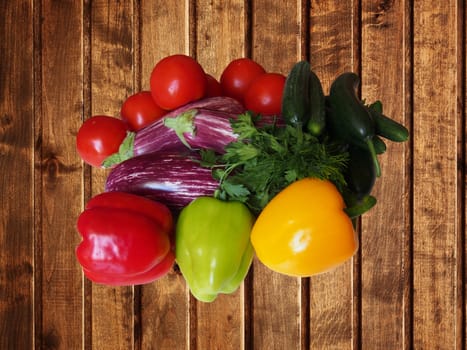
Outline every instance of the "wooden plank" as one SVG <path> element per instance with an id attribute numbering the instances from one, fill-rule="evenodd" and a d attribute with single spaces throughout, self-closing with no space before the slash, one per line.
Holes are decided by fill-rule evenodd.
<path id="1" fill-rule="evenodd" d="M 190 31 L 193 24 L 193 6 L 190 6 L 191 1 L 173 1 L 169 2 L 160 0 L 154 1 L 141 1 L 141 8 L 140 47 L 142 63 L 141 64 L 141 81 L 143 89 L 149 89 L 149 79 L 151 72 L 158 60 L 169 55 L 181 53 L 190 55 L 194 49 L 190 37 Z"/>
<path id="2" fill-rule="evenodd" d="M 410 174 L 407 166 L 409 143 L 399 144 L 387 142 L 387 152 L 379 157 L 383 175 L 377 179 L 373 195 L 378 199 L 378 204 L 369 212 L 363 216 L 361 245 L 362 291 L 361 339 L 363 348 L 374 349 L 406 349 L 410 347 L 410 315 L 409 292 L 410 284 L 410 206 L 409 197 L 404 195 L 410 191 Z M 410 107 L 407 103 L 410 99 L 410 44 L 407 40 L 410 28 L 410 12 L 404 1 L 381 3 L 364 0 L 362 4 L 362 97 L 369 103 L 379 99 L 383 102 L 385 114 L 410 127 Z"/>
<path id="3" fill-rule="evenodd" d="M 219 79 L 223 70 L 232 59 L 245 56 L 245 45 L 244 40 L 246 35 L 245 20 L 246 12 L 244 0 L 214 1 L 199 0 L 196 4 L 195 17 L 196 57 L 207 73 Z M 241 286 L 238 291 L 228 296 L 221 295 L 212 303 L 196 302 L 196 349 L 244 349 L 243 288 Z"/>
<path id="4" fill-rule="evenodd" d="M 413 11 L 414 15 L 413 94 L 413 174 L 413 347 L 419 349 L 433 349 L 440 348 L 453 349 L 462 347 L 462 310 L 459 306 L 462 284 L 459 271 L 462 257 L 457 249 L 462 233 L 458 226 L 460 211 L 459 186 L 463 186 L 457 176 L 458 157 L 457 150 L 457 130 L 462 125 L 458 108 L 458 93 L 461 89 L 459 79 L 464 62 L 459 60 L 459 28 L 458 21 L 462 16 L 458 1 L 448 1 L 437 3 L 429 1 L 415 1 Z"/>
<path id="5" fill-rule="evenodd" d="M 34 343 L 33 292 L 33 231 L 34 225 L 33 208 L 33 140 L 34 136 L 33 91 L 33 63 L 31 59 L 33 52 L 33 15 L 30 1 L 1 2 L 0 9 L 4 19 L 0 25 L 0 50 L 3 54 L 0 66 L 0 171 L 3 175 L 0 181 L 0 197 L 2 204 L 0 213 L 0 349 L 18 348 L 31 349 Z M 22 18 L 24 22 L 18 22 L 15 18 Z"/>
<path id="6" fill-rule="evenodd" d="M 140 308 L 141 312 L 140 349 L 188 349 L 190 345 L 190 299 L 185 281 L 180 272 L 174 270 L 162 279 L 141 288 L 141 301 Z M 192 17 L 192 10 L 187 1 L 142 1 L 139 10 L 140 24 L 139 57 L 136 61 L 136 70 L 142 73 L 137 80 L 140 89 L 148 90 L 150 73 L 157 61 L 169 55 L 179 53 L 190 54 L 190 41 L 189 34 Z"/>
<path id="7" fill-rule="evenodd" d="M 213 1 L 205 0 L 198 0 L 196 7 L 196 34 L 196 57 L 208 73 L 219 79 L 222 72 L 229 62 L 237 58 L 246 57 L 246 42 L 248 31 L 246 24 L 248 19 L 248 9 L 244 1 L 238 0 L 229 0 L 225 1 L 217 0 Z"/>
<path id="8" fill-rule="evenodd" d="M 261 349 L 300 349 L 308 343 L 308 331 L 302 327 L 302 296 L 307 303 L 308 295 L 302 295 L 302 286 L 301 279 L 287 276 L 274 272 L 263 265 L 255 258 L 252 271 L 252 289 L 250 298 L 253 310 L 248 310 L 251 314 L 249 322 L 251 329 L 247 343 L 248 348 Z M 276 72 L 287 74 L 294 63 L 303 58 L 304 54 L 301 43 L 305 29 L 302 16 L 302 1 L 284 2 L 254 1 L 251 9 L 252 33 L 251 52 L 252 58 L 264 66 L 267 71 Z"/>
<path id="9" fill-rule="evenodd" d="M 39 197 L 36 211 L 38 230 L 35 243 L 40 251 L 36 256 L 36 266 L 41 269 L 40 280 L 36 281 L 36 288 L 40 289 L 38 302 L 40 313 L 40 335 L 36 348 L 58 348 L 69 349 L 82 347 L 82 278 L 81 271 L 74 256 L 74 250 L 79 241 L 79 236 L 76 231 L 76 216 L 82 208 L 82 172 L 81 163 L 75 149 L 74 138 L 82 120 L 82 82 L 83 78 L 82 65 L 82 3 L 73 1 L 53 2 L 43 1 L 36 8 L 39 34 L 40 62 L 41 66 L 37 76 L 41 85 L 37 85 L 38 107 L 36 122 L 39 127 L 36 137 L 37 157 L 36 166 L 41 172 L 36 183 L 38 187 L 35 195 Z"/>
<path id="10" fill-rule="evenodd" d="M 359 252 L 355 258 L 334 270 L 322 275 L 312 277 L 310 283 L 310 349 L 326 349 L 330 348 L 347 349 L 358 348 L 359 338 L 359 306 L 358 302 L 359 292 L 359 272 L 358 268 Z M 310 17 L 310 60 L 312 68 L 322 81 L 324 91 L 328 95 L 331 82 L 340 74 L 346 71 L 358 71 L 359 58 L 358 54 L 359 40 L 357 36 L 359 17 L 357 1 L 350 1 L 346 2 L 336 0 L 332 1 L 312 1 Z"/>
<path id="11" fill-rule="evenodd" d="M 20 1 L 1 2 L 0 48 L 3 55 L 0 67 L 0 172 L 4 175 L 0 189 L 2 198 L 0 238 L 0 348 L 99 349 L 279 348 L 450 349 L 465 347 L 465 248 L 465 132 L 466 79 L 465 68 L 466 9 L 462 1 L 338 1 L 194 1 Z M 296 59 L 308 57 L 328 90 L 331 80 L 345 70 L 355 70 L 363 75 L 362 96 L 369 100 L 381 98 L 387 114 L 413 127 L 410 144 L 390 144 L 387 153 L 380 157 L 383 173 L 374 191 L 380 203 L 362 219 L 360 252 L 356 259 L 331 273 L 309 279 L 289 279 L 268 271 L 256 261 L 244 289 L 231 296 L 222 296 L 213 304 L 196 303 L 189 295 L 183 277 L 174 270 L 166 278 L 141 288 L 100 288 L 84 280 L 73 253 L 79 240 L 74 223 L 86 199 L 102 191 L 105 172 L 84 167 L 76 153 L 73 140 L 83 119 L 99 112 L 117 116 L 122 100 L 133 91 L 149 87 L 149 74 L 158 58 L 181 52 L 192 54 L 217 78 L 228 60 L 244 55 L 257 59 L 270 70 L 286 72 Z M 361 33 L 357 14 L 362 10 Z M 309 9 L 309 19 L 300 16 Z"/>
<path id="12" fill-rule="evenodd" d="M 328 95 L 331 82 L 340 74 L 346 71 L 353 71 L 358 73 L 360 61 L 359 22 L 359 1 L 355 0 L 344 2 L 336 0 L 328 1 L 322 1 L 314 0 L 311 2 L 310 15 L 310 62 L 313 70 L 317 72 L 323 84 L 323 89 Z"/>
<path id="13" fill-rule="evenodd" d="M 91 79 L 90 83 L 91 115 L 106 115 L 119 117 L 121 105 L 125 98 L 132 93 L 134 84 L 133 61 L 133 16 L 133 5 L 132 0 L 118 2 L 98 1 L 90 2 L 90 51 L 91 56 L 90 67 Z M 134 320 L 133 287 L 111 287 L 94 284 L 88 284 L 92 298 L 89 310 L 92 314 L 86 318 L 91 320 L 92 327 L 91 334 L 85 334 L 89 344 L 96 349 L 132 349 L 134 344 Z M 92 169 L 92 185 L 86 192 L 90 196 L 103 192 L 107 172 L 100 169 Z"/>

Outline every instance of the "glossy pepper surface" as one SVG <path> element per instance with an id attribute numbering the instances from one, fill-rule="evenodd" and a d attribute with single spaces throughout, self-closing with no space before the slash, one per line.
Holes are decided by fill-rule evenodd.
<path id="1" fill-rule="evenodd" d="M 274 271 L 288 275 L 304 277 L 313 275 L 327 271 L 339 265 L 351 257 L 358 248 L 358 241 L 353 228 L 351 220 L 344 211 L 345 205 L 341 195 L 336 188 L 330 181 L 311 178 L 306 178 L 295 182 L 283 190 L 270 201 L 259 215 L 252 229 L 251 240 L 259 260 L 265 265 Z"/>
<path id="2" fill-rule="evenodd" d="M 246 206 L 239 202 L 227 202 L 211 197 L 198 197 L 182 210 L 177 222 L 176 233 L 176 261 L 194 297 L 203 302 L 213 302 L 220 293 L 228 294 L 232 293 L 238 288 L 245 277 L 251 264 L 254 253 L 250 240 L 250 233 L 254 218 Z"/>
<path id="3" fill-rule="evenodd" d="M 78 218 L 77 227 L 82 239 L 76 250 L 76 255 L 86 277 L 96 283 L 115 286 L 144 284 L 152 282 L 168 273 L 174 264 L 173 237 L 174 226 L 171 211 L 163 204 L 135 195 L 122 192 L 104 192 L 92 198 Z"/>

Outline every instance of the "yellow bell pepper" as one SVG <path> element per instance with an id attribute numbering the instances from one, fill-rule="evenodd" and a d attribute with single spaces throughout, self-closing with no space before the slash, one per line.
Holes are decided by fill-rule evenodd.
<path id="1" fill-rule="evenodd" d="M 336 267 L 352 257 L 358 248 L 358 241 L 351 220 L 344 211 L 345 204 L 341 195 L 335 186 L 330 181 L 311 178 L 306 178 L 297 181 L 288 186 L 272 199 L 259 215 L 252 229 L 251 236 L 251 241 L 258 258 L 264 265 L 277 272 L 287 275 L 305 277 L 321 273 Z"/>

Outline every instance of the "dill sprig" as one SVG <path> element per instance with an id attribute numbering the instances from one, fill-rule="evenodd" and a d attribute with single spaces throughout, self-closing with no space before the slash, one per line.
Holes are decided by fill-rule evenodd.
<path id="1" fill-rule="evenodd" d="M 270 200 L 283 189 L 293 182 L 306 177 L 311 177 L 330 180 L 340 189 L 345 188 L 345 180 L 343 175 L 348 159 L 348 154 L 339 150 L 337 145 L 319 139 L 299 128 L 287 125 L 279 126 L 274 123 L 259 127 L 255 125 L 256 117 L 248 112 L 231 121 L 232 130 L 238 135 L 238 139 L 226 146 L 224 154 L 220 155 L 211 150 L 201 150 L 201 164 L 212 169 L 214 178 L 219 181 L 219 188 L 216 195 L 219 199 L 243 201 L 254 213 L 259 213 Z"/>

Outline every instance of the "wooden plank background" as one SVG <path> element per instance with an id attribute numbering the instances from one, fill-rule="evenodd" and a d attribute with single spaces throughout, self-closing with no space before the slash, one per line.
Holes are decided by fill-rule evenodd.
<path id="1" fill-rule="evenodd" d="M 0 349 L 368 349 L 464 349 L 466 345 L 466 163 L 466 6 L 463 0 L 310 0 L 281 1 L 267 0 L 93 1 L 1 0 L 0 5 L 0 203 Z M 297 279 L 273 273 L 256 261 L 241 288 L 232 295 L 219 297 L 213 304 L 203 304 L 191 297 L 182 276 L 175 271 L 155 283 L 141 287 L 110 288 L 94 285 L 84 279 L 73 252 L 79 240 L 75 227 L 76 219 L 88 198 L 102 191 L 106 173 L 83 165 L 75 150 L 75 136 L 82 121 L 94 114 L 118 115 L 122 101 L 130 94 L 149 87 L 149 73 L 158 59 L 173 53 L 185 53 L 197 58 L 209 73 L 217 77 L 232 58 L 253 57 L 269 70 L 286 74 L 295 61 L 308 58 L 327 90 L 334 77 L 345 71 L 356 71 L 362 78 L 361 95 L 369 101 L 381 98 L 387 114 L 406 125 L 411 131 L 410 143 L 392 144 L 381 158 L 382 174 L 374 190 L 379 204 L 361 219 L 358 226 L 360 248 L 354 259 L 332 272 L 317 277 Z"/>

